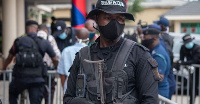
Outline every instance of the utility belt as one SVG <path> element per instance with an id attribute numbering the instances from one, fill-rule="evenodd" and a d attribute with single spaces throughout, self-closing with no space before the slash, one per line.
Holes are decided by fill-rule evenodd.
<path id="1" fill-rule="evenodd" d="M 45 63 L 41 65 L 36 67 L 26 67 L 20 66 L 16 64 L 14 65 L 13 72 L 13 76 L 19 78 L 24 78 L 28 77 L 33 78 L 40 77 L 44 78 L 47 77 L 47 68 L 45 64 Z"/>

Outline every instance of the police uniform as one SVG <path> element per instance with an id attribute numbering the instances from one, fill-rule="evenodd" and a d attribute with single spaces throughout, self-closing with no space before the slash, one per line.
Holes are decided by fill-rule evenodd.
<path id="1" fill-rule="evenodd" d="M 169 98 L 169 88 L 168 77 L 167 77 L 169 73 L 171 67 L 169 55 L 168 54 L 160 43 L 151 50 L 150 51 L 150 52 L 152 56 L 156 61 L 158 64 L 158 71 L 159 73 L 164 75 L 164 77 L 163 81 L 158 83 L 158 88 L 159 94 L 167 98 Z"/>
<path id="2" fill-rule="evenodd" d="M 158 102 L 158 82 L 156 81 L 158 78 L 157 68 L 157 64 L 148 51 L 145 47 L 125 38 L 122 38 L 121 36 L 123 32 L 125 24 L 125 19 L 134 20 L 134 18 L 132 14 L 126 12 L 127 9 L 125 0 L 97 0 L 96 8 L 89 12 L 86 18 L 93 18 L 96 14 L 97 20 L 98 29 L 94 27 L 96 29 L 100 32 L 100 36 L 95 42 L 92 46 L 82 48 L 76 56 L 72 65 L 70 69 L 70 73 L 67 86 L 67 89 L 64 96 L 64 104 L 112 104 L 116 103 L 117 104 L 121 103 L 126 104 L 148 103 L 157 104 Z M 99 62 L 101 59 L 101 63 L 97 63 L 100 65 L 92 64 L 89 62 Z M 100 47 L 101 42 L 105 42 L 105 46 Z M 106 18 L 106 13 L 110 15 L 111 18 Z M 113 43 L 111 46 L 110 42 Z M 113 15 L 118 14 L 120 15 Z M 125 18 L 121 17 L 124 16 Z"/>
<path id="3" fill-rule="evenodd" d="M 170 63 L 171 66 L 170 71 L 168 76 L 169 88 L 169 97 L 167 98 L 171 99 L 171 98 L 174 93 L 176 89 L 176 82 L 173 72 L 173 55 L 172 50 L 170 50 L 168 46 L 168 48 L 166 47 L 166 43 L 160 36 L 159 41 L 160 39 L 160 43 L 163 47 L 168 53 L 168 54 L 170 57 L 170 61 L 171 65 Z"/>
<path id="4" fill-rule="evenodd" d="M 9 100 L 11 104 L 17 104 L 17 100 L 18 96 L 23 90 L 27 89 L 29 92 L 30 102 L 33 104 L 37 104 L 41 103 L 43 96 L 44 84 L 45 80 L 41 77 L 34 77 L 36 78 L 28 77 L 21 77 L 13 76 L 12 82 L 10 83 L 9 90 Z M 33 33 L 31 33 L 26 36 L 23 36 L 16 39 L 14 43 L 9 52 L 10 54 L 15 55 L 19 52 L 19 45 L 18 47 L 17 42 L 21 44 L 24 47 L 32 47 L 33 45 L 31 37 L 32 38 L 38 38 L 38 48 L 40 48 L 40 52 L 43 57 L 46 51 L 48 53 L 50 57 L 55 57 L 56 55 L 53 49 L 48 41 L 37 37 L 37 34 Z M 15 71 L 14 69 L 13 71 Z"/>
<path id="5" fill-rule="evenodd" d="M 127 60 L 123 70 L 127 73 L 128 79 L 128 91 L 132 90 L 130 89 L 134 89 L 138 92 L 137 93 L 136 99 L 138 99 L 139 103 L 143 103 L 145 104 L 149 103 L 156 104 L 158 101 L 158 85 L 152 70 L 154 65 L 153 64 L 149 59 L 152 59 L 151 55 L 149 54 L 148 49 L 136 43 L 131 52 Z M 95 53 L 100 59 L 104 59 L 107 67 L 105 72 L 111 70 L 111 69 L 113 62 L 118 50 L 124 39 L 121 38 L 120 41 L 113 46 L 104 48 L 100 48 L 99 43 L 99 39 L 97 39 L 95 43 L 90 47 L 91 55 L 92 57 Z M 70 69 L 70 73 L 68 81 L 67 88 L 64 98 L 64 104 L 71 104 L 71 102 L 76 95 L 76 81 L 78 73 L 80 66 L 79 54 L 77 54 L 73 63 L 73 64 Z M 89 99 L 92 100 L 96 100 L 96 95 Z M 111 100 L 111 98 L 107 98 L 107 102 Z M 108 102 L 105 104 L 114 103 L 112 102 Z M 98 104 L 99 102 L 94 103 Z"/>
<path id="6" fill-rule="evenodd" d="M 170 71 L 168 76 L 169 88 L 169 97 L 168 97 L 170 100 L 175 91 L 176 87 L 176 83 L 175 78 L 173 72 L 172 68 L 173 70 L 172 64 L 173 66 L 173 55 L 171 49 L 172 49 L 172 45 L 173 41 L 171 40 L 173 40 L 167 33 L 166 35 L 162 36 L 164 35 L 159 36 L 159 41 L 160 43 L 168 54 L 170 57 L 171 55 L 170 60 L 171 64 L 169 65 L 171 66 Z M 159 25 L 155 24 L 147 26 L 150 28 L 154 28 L 160 31 L 161 31 L 161 27 Z M 164 36 L 166 40 L 163 39 Z M 166 41 L 168 42 L 165 42 Z"/>

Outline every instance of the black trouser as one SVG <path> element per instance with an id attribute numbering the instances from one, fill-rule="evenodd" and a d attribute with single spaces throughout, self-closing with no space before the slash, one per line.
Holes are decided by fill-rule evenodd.
<path id="1" fill-rule="evenodd" d="M 189 94 L 190 96 L 190 104 L 194 104 L 196 96 L 198 93 L 199 79 L 200 75 L 199 77 L 199 70 L 200 69 L 196 68 L 195 77 L 195 82 L 193 78 L 194 74 L 195 73 L 190 74 L 190 80 L 189 78 L 190 82 Z M 194 91 L 194 95 L 193 92 L 193 83 L 195 88 Z M 194 97 L 194 102 L 193 100 Z"/>
<path id="2" fill-rule="evenodd" d="M 53 104 L 54 95 L 55 89 L 55 87 L 57 83 L 56 84 L 55 79 L 54 76 L 51 80 L 51 90 L 50 88 L 51 92 L 51 103 L 50 104 L 52 104 Z M 45 104 L 49 104 L 48 100 L 49 98 L 48 99 L 49 95 L 49 91 L 48 91 L 50 87 L 48 87 L 49 85 L 49 79 L 48 81 L 47 79 L 46 83 L 45 87 L 46 85 L 44 92 L 44 94 Z"/>
<path id="3" fill-rule="evenodd" d="M 9 100 L 10 104 L 17 104 L 17 99 L 19 94 L 26 89 L 27 89 L 29 93 L 30 103 L 31 104 L 41 104 L 42 98 L 43 98 L 44 84 L 42 83 L 30 83 L 18 81 L 13 80 L 10 84 L 9 87 Z"/>

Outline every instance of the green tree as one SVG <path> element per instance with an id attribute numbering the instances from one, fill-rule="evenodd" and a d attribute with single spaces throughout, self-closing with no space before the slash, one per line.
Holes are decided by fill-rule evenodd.
<path id="1" fill-rule="evenodd" d="M 129 2 L 133 2 L 133 4 L 132 5 L 128 7 L 128 12 L 132 13 L 135 17 L 135 14 L 144 10 L 144 8 L 139 4 L 144 0 L 129 0 Z"/>

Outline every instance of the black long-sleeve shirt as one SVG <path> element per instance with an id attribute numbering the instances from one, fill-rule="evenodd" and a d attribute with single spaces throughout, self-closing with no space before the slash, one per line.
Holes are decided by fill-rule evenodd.
<path id="1" fill-rule="evenodd" d="M 195 43 L 192 49 L 188 49 L 183 45 L 181 46 L 180 55 L 180 60 L 181 60 L 183 65 L 184 65 L 199 64 L 200 62 L 200 46 L 196 44 Z M 184 61 L 184 58 L 186 58 L 186 61 Z"/>
<path id="2" fill-rule="evenodd" d="M 141 104 L 157 104 L 158 102 L 158 84 L 156 80 L 153 78 L 155 77 L 152 70 L 152 66 L 148 60 L 152 58 L 147 49 L 142 46 L 138 44 L 135 44 L 126 62 L 127 67 L 124 68 L 124 71 L 127 73 L 128 77 L 128 91 L 129 91 L 134 88 L 136 89 L 137 93 L 138 96 L 136 97 Z M 99 46 L 98 41 L 90 47 L 91 57 L 94 53 L 95 54 L 102 59 L 106 60 L 107 70 L 111 69 L 114 58 L 123 40 L 122 38 L 118 43 L 113 46 L 104 48 L 99 48 Z M 70 104 L 71 100 L 76 97 L 76 81 L 80 63 L 79 56 L 79 54 L 77 54 L 73 63 L 73 64 L 70 69 L 70 73 L 68 81 L 67 88 L 64 98 L 64 104 Z"/>

